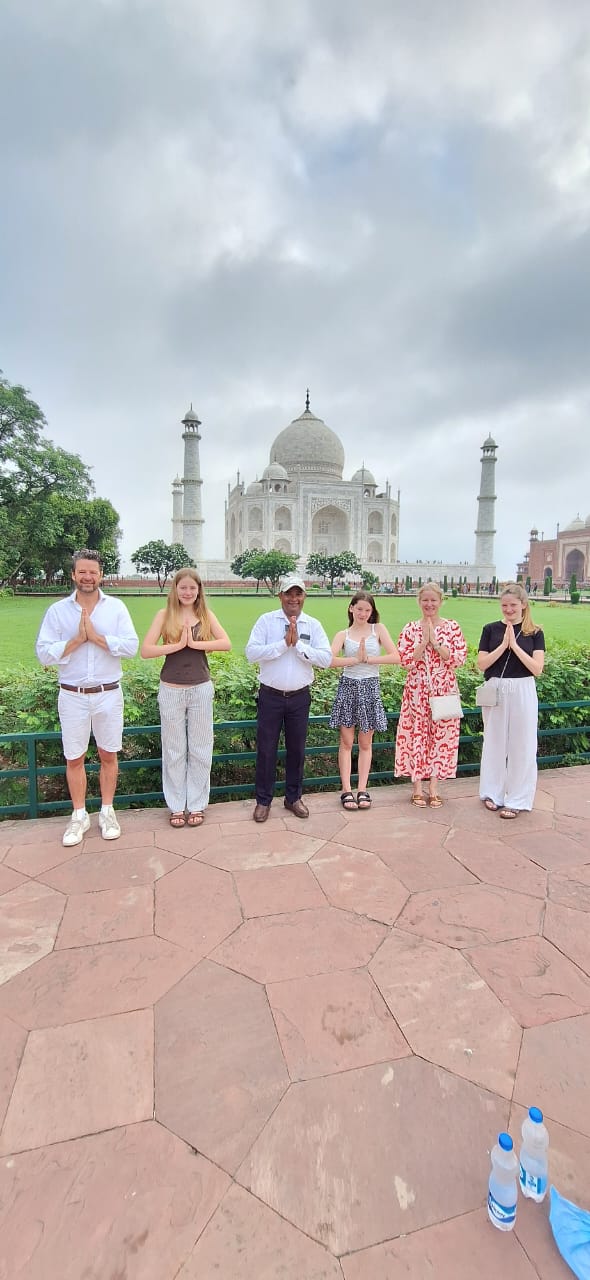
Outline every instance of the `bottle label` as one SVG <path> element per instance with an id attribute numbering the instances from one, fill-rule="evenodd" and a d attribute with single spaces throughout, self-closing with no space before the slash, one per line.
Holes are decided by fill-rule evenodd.
<path id="1" fill-rule="evenodd" d="M 526 1171 L 521 1162 L 520 1167 L 520 1175 L 519 1177 L 521 1189 L 525 1195 L 536 1196 L 544 1196 L 547 1189 L 548 1181 L 547 1176 L 538 1176 Z"/>
<path id="2" fill-rule="evenodd" d="M 516 1204 L 508 1206 L 500 1204 L 489 1190 L 488 1199 L 488 1209 L 491 1217 L 501 1224 L 510 1224 L 515 1222 L 516 1214 Z"/>

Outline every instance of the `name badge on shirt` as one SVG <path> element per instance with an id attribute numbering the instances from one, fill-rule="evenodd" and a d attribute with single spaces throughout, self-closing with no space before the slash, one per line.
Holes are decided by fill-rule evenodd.
<path id="1" fill-rule="evenodd" d="M 298 632 L 298 638 L 304 641 L 310 642 L 310 633 L 306 632 Z M 285 636 L 290 629 L 290 624 L 286 623 L 284 628 Z"/>

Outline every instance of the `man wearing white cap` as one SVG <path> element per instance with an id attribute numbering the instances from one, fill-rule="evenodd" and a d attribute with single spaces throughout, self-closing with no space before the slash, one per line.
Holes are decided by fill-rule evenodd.
<path id="1" fill-rule="evenodd" d="M 314 678 L 313 667 L 328 668 L 331 662 L 331 647 L 327 636 L 319 621 L 302 612 L 305 595 L 305 583 L 296 573 L 290 573 L 281 579 L 279 590 L 281 608 L 262 615 L 255 623 L 245 650 L 248 661 L 259 663 L 260 683 L 259 687 L 256 771 L 256 804 L 253 816 L 256 822 L 263 823 L 268 817 L 275 787 L 278 746 L 281 729 L 284 729 L 286 754 L 284 807 L 299 818 L 307 818 L 310 812 L 301 799 L 302 794 L 305 750 L 311 698 L 310 687 Z"/>

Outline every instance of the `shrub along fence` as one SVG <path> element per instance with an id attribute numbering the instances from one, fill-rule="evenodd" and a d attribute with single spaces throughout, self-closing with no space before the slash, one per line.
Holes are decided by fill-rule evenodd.
<path id="1" fill-rule="evenodd" d="M 0 817 L 33 816 L 69 809 L 57 715 L 57 684 L 55 671 L 21 669 L 0 685 Z M 256 741 L 256 670 L 242 658 L 232 654 L 212 655 L 211 666 L 215 687 L 215 749 L 212 772 L 212 800 L 237 798 L 253 794 Z M 539 766 L 576 764 L 590 761 L 590 652 L 586 646 L 554 646 L 539 684 L 540 709 Z M 161 788 L 161 753 L 157 703 L 158 672 L 154 665 L 135 661 L 125 665 L 125 728 L 117 802 L 119 806 L 163 804 Z M 328 727 L 328 718 L 340 673 L 333 669 L 315 674 L 307 750 L 306 789 L 339 786 L 337 759 L 338 733 Z M 387 732 L 375 735 L 371 786 L 393 781 L 393 748 L 405 673 L 397 667 L 381 667 L 381 687 L 389 723 Z M 483 725 L 480 712 L 475 707 L 475 689 L 482 679 L 475 666 L 475 654 L 471 651 L 466 666 L 457 673 L 465 713 L 460 740 L 459 773 L 478 773 Z M 98 806 L 98 761 L 91 745 L 89 753 L 89 806 Z M 277 791 L 282 790 L 280 773 Z"/>

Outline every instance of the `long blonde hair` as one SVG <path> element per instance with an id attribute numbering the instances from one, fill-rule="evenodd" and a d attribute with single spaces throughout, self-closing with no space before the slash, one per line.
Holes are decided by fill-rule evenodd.
<path id="1" fill-rule="evenodd" d="M 509 582 L 505 586 L 501 593 L 502 599 L 509 594 L 517 598 L 523 606 L 523 616 L 521 626 L 521 634 L 526 635 L 532 635 L 537 633 L 540 629 L 534 622 L 532 618 L 528 596 L 524 588 L 519 583 Z"/>
<path id="2" fill-rule="evenodd" d="M 182 607 L 179 600 L 177 588 L 180 580 L 187 577 L 191 578 L 199 588 L 199 594 L 192 607 L 196 622 L 200 623 L 199 640 L 208 640 L 212 639 L 210 617 L 200 576 L 194 568 L 188 567 L 179 570 L 173 578 L 167 600 L 161 631 L 163 643 L 177 643 L 180 639 L 183 625 L 182 618 Z"/>

